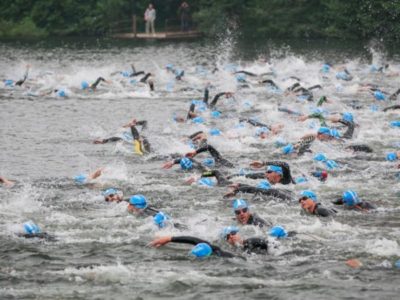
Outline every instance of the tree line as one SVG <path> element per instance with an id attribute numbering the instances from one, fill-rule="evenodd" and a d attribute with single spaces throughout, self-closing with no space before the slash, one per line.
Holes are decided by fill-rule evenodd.
<path id="1" fill-rule="evenodd" d="M 214 35 L 225 31 L 227 27 L 239 33 L 249 37 L 319 38 L 364 39 L 381 38 L 390 41 L 400 40 L 400 0 L 239 0 L 201 0 L 189 1 L 193 21 L 198 29 L 209 35 Z M 125 20 L 129 24 L 132 14 L 137 14 L 139 24 L 143 23 L 143 14 L 150 1 L 138 0 L 87 0 L 83 1 L 73 0 L 8 0 L 0 2 L 0 37 L 36 37 L 76 35 L 87 36 L 100 36 L 109 34 L 112 25 Z M 166 19 L 179 19 L 178 9 L 182 0 L 154 0 L 153 3 L 157 11 L 157 18 L 156 23 L 158 30 L 162 30 Z"/>

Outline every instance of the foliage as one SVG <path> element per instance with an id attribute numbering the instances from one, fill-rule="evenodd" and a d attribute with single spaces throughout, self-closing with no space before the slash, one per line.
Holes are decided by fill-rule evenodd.
<path id="1" fill-rule="evenodd" d="M 310 38 L 329 37 L 355 39 L 383 38 L 387 40 L 400 40 L 400 1 L 396 0 L 247 0 L 193 0 L 188 2 L 191 8 L 193 19 L 205 33 L 212 35 L 223 32 L 228 28 L 252 37 L 285 37 Z M 125 22 L 130 27 L 131 14 L 135 13 L 142 25 L 144 11 L 149 4 L 149 0 L 87 0 L 83 1 L 73 0 L 6 0 L 0 2 L 0 36 L 15 36 L 19 37 L 53 35 L 102 35 L 108 33 L 113 24 Z M 155 0 L 151 2 L 156 6 L 157 14 L 156 24 L 158 29 L 162 30 L 166 20 L 179 19 L 178 10 L 181 0 Z"/>

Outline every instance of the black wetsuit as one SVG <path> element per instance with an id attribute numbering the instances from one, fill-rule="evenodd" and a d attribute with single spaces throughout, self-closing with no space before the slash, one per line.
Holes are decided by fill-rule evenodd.
<path id="1" fill-rule="evenodd" d="M 98 85 L 101 81 L 105 82 L 106 80 L 102 77 L 98 77 L 96 81 L 92 84 L 90 86 L 91 89 L 96 89 Z"/>
<path id="2" fill-rule="evenodd" d="M 384 113 L 385 112 L 389 110 L 391 110 L 400 109 L 400 105 L 392 105 L 394 106 L 390 106 L 383 109 Z"/>
<path id="3" fill-rule="evenodd" d="M 400 94 L 400 89 L 399 89 L 388 98 L 391 100 L 396 100 L 398 95 Z"/>
<path id="4" fill-rule="evenodd" d="M 146 138 L 143 135 L 141 139 L 139 132 L 135 126 L 131 126 L 130 128 L 133 139 L 134 140 L 140 141 L 141 147 L 142 152 L 147 152 L 147 153 L 151 152 L 151 149 L 150 144 Z M 122 138 L 118 137 L 112 137 L 101 140 L 101 143 L 115 142 L 123 140 Z M 137 125 L 141 125 L 142 126 L 142 130 L 146 128 L 147 124 L 147 121 L 143 120 L 144 121 L 139 121 L 135 124 Z"/>
<path id="5" fill-rule="evenodd" d="M 258 75 L 254 73 L 242 70 L 234 72 L 234 74 L 241 74 L 239 73 L 247 75 L 251 77 L 257 77 Z"/>
<path id="6" fill-rule="evenodd" d="M 195 108 L 195 104 L 193 103 L 191 103 L 186 119 L 187 120 L 193 119 L 193 115 Z"/>
<path id="7" fill-rule="evenodd" d="M 366 201 L 361 201 L 361 202 L 354 206 L 350 206 L 352 207 L 347 206 L 348 209 L 361 210 L 367 210 L 376 209 L 376 206 Z M 343 199 L 341 198 L 338 199 L 332 202 L 333 204 L 338 205 L 343 205 L 344 203 Z"/>
<path id="8" fill-rule="evenodd" d="M 146 217 L 153 217 L 160 212 L 160 211 L 151 206 L 147 206 L 146 208 L 140 210 L 140 215 Z M 187 229 L 187 226 L 179 223 L 172 223 L 175 228 L 182 229 Z M 124 199 L 125 202 L 126 200 L 129 204 L 129 199 Z"/>
<path id="9" fill-rule="evenodd" d="M 200 163 L 194 160 L 195 159 L 187 158 L 191 160 L 193 164 L 193 168 L 191 169 L 196 169 L 202 171 L 202 172 L 207 171 L 207 168 L 205 167 Z M 176 158 L 178 159 L 174 159 L 173 163 L 176 164 L 180 164 L 180 162 L 182 158 Z"/>
<path id="10" fill-rule="evenodd" d="M 330 209 L 323 207 L 321 203 L 316 203 L 314 210 L 313 210 L 312 214 L 323 217 L 327 217 L 332 216 L 336 214 L 336 210 L 332 209 Z"/>
<path id="11" fill-rule="evenodd" d="M 217 93 L 219 94 L 215 95 L 212 101 L 209 106 L 210 108 L 214 108 L 218 101 L 218 100 L 221 96 L 226 94 L 226 92 L 220 92 L 222 93 Z"/>
<path id="12" fill-rule="evenodd" d="M 253 238 L 249 238 L 244 240 L 243 243 L 243 250 L 248 253 L 254 253 L 263 254 L 267 254 L 268 248 L 268 241 L 264 239 L 255 237 Z"/>
<path id="13" fill-rule="evenodd" d="M 291 192 L 287 191 L 283 191 L 276 189 L 270 188 L 272 189 L 264 189 L 244 184 L 239 184 L 239 187 L 235 189 L 234 193 L 236 194 L 240 192 L 243 193 L 249 193 L 258 195 L 269 196 L 282 200 L 289 201 L 293 200 L 293 197 Z"/>
<path id="14" fill-rule="evenodd" d="M 240 117 L 239 122 L 246 122 L 256 127 L 265 127 L 269 130 L 271 130 L 271 126 L 268 125 L 254 120 L 255 119 L 247 118 L 241 118 Z"/>
<path id="15" fill-rule="evenodd" d="M 28 238 L 36 238 L 48 241 L 57 241 L 57 238 L 54 236 L 44 232 L 43 233 L 29 234 L 18 234 L 19 237 Z"/>
<path id="16" fill-rule="evenodd" d="M 208 151 L 214 159 L 216 163 L 230 168 L 234 167 L 234 165 L 230 162 L 222 157 L 220 153 L 212 146 L 208 144 L 201 147 L 196 150 L 196 155 L 203 152 Z"/>
<path id="17" fill-rule="evenodd" d="M 205 243 L 209 245 L 212 249 L 213 250 L 212 254 L 214 254 L 220 257 L 225 257 L 232 258 L 237 256 L 227 251 L 224 251 L 219 247 L 210 243 L 209 242 L 195 237 L 189 236 L 176 236 L 171 238 L 171 242 L 178 243 L 182 243 L 187 244 L 196 245 L 200 243 Z"/>
<path id="18" fill-rule="evenodd" d="M 145 76 L 140 79 L 140 82 L 143 83 L 147 82 L 148 79 L 151 75 L 151 73 L 147 73 Z"/>
<path id="19" fill-rule="evenodd" d="M 29 69 L 26 69 L 23 79 L 18 80 L 15 84 L 17 86 L 22 86 L 23 84 L 26 80 L 28 76 Z"/>
<path id="20" fill-rule="evenodd" d="M 251 213 L 247 223 L 245 224 L 250 225 L 252 225 L 257 226 L 261 228 L 273 225 L 271 223 L 266 221 L 261 218 L 256 214 L 255 213 Z"/>

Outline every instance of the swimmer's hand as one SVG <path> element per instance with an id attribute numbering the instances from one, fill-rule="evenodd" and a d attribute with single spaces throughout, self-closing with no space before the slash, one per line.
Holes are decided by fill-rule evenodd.
<path id="1" fill-rule="evenodd" d="M 88 179 L 95 179 L 102 175 L 102 173 L 104 169 L 105 168 L 99 168 L 96 170 L 88 176 Z"/>
<path id="2" fill-rule="evenodd" d="M 302 122 L 308 119 L 308 116 L 306 115 L 301 115 L 303 116 L 300 116 L 296 119 L 301 122 Z"/>
<path id="3" fill-rule="evenodd" d="M 102 139 L 97 139 L 93 141 L 93 144 L 103 144 L 106 142 Z"/>
<path id="4" fill-rule="evenodd" d="M 256 169 L 260 168 L 264 166 L 264 163 L 260 161 L 254 161 L 250 163 L 250 165 L 251 167 Z"/>
<path id="5" fill-rule="evenodd" d="M 174 162 L 173 161 L 169 161 L 169 162 L 164 163 L 162 167 L 162 169 L 170 169 L 174 164 Z"/>
<path id="6" fill-rule="evenodd" d="M 136 119 L 132 119 L 130 122 L 122 126 L 124 128 L 126 128 L 134 126 L 137 124 L 137 120 Z"/>
<path id="7" fill-rule="evenodd" d="M 157 238 L 148 244 L 149 246 L 153 247 L 158 248 L 170 242 L 171 242 L 171 236 L 167 236 L 163 237 Z"/>
<path id="8" fill-rule="evenodd" d="M 192 158 L 198 153 L 196 151 L 192 151 L 187 153 L 186 152 L 185 156 L 191 158 Z"/>
<path id="9" fill-rule="evenodd" d="M 197 179 L 194 175 L 192 178 L 191 176 L 188 180 L 184 181 L 187 183 L 185 184 L 190 184 L 194 183 Z"/>
<path id="10" fill-rule="evenodd" d="M 11 187 L 16 183 L 12 181 L 11 181 L 4 177 L 1 177 L 0 175 L 0 183 L 3 183 L 5 187 Z"/>

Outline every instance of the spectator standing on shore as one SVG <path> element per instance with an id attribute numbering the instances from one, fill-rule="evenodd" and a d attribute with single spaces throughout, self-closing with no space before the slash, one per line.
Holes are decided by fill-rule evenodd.
<path id="1" fill-rule="evenodd" d="M 181 31 L 187 31 L 189 30 L 190 12 L 190 8 L 187 2 L 185 0 L 181 5 L 179 9 L 179 13 L 181 18 Z"/>
<path id="2" fill-rule="evenodd" d="M 146 23 L 146 34 L 149 34 L 151 27 L 151 31 L 154 36 L 155 33 L 154 22 L 156 18 L 156 11 L 154 8 L 153 4 L 150 3 L 144 14 L 144 19 Z"/>

